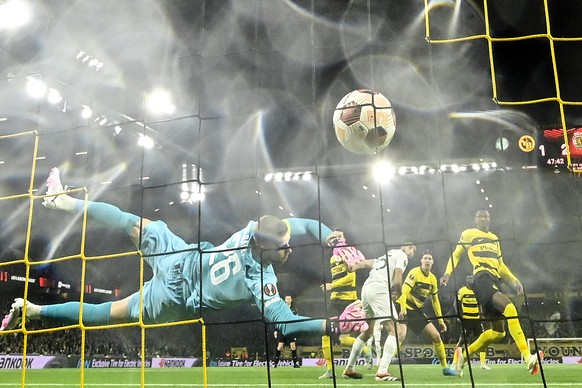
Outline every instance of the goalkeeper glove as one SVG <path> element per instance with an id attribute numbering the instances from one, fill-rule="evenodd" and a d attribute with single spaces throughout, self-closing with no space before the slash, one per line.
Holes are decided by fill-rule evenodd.
<path id="1" fill-rule="evenodd" d="M 362 303 L 360 300 L 356 300 L 346 307 L 339 317 L 333 317 L 328 320 L 328 332 L 334 344 L 339 344 L 339 335 L 354 332 L 363 332 L 367 330 L 369 326 L 365 319 L 365 313 L 362 307 Z"/>
<path id="2" fill-rule="evenodd" d="M 351 271 L 354 265 L 365 260 L 365 256 L 356 247 L 348 246 L 345 239 L 340 237 L 334 237 L 329 240 L 328 244 L 333 247 L 333 255 L 344 259 L 347 267 Z"/>

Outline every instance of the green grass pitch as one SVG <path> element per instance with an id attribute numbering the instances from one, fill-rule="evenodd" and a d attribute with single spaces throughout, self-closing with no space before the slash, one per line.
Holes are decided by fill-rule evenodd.
<path id="1" fill-rule="evenodd" d="M 363 380 L 348 380 L 341 378 L 342 367 L 336 370 L 338 377 L 334 385 L 333 379 L 319 380 L 318 377 L 324 372 L 324 368 L 308 367 L 297 369 L 289 367 L 281 367 L 268 371 L 263 367 L 243 367 L 239 368 L 208 368 L 208 387 L 344 387 L 351 386 L 374 387 L 385 385 L 403 387 L 402 382 L 375 382 L 372 371 L 359 368 L 364 375 Z M 531 376 L 523 365 L 493 365 L 491 370 L 472 369 L 476 387 L 498 388 L 559 387 L 582 387 L 582 365 L 572 365 L 554 364 L 544 366 L 543 375 Z M 438 365 L 404 365 L 404 387 L 472 387 L 470 376 L 467 369 L 463 378 L 443 376 Z M 178 369 L 148 369 L 145 373 L 145 387 L 202 387 L 202 368 Z M 86 369 L 84 387 L 141 387 L 141 369 Z M 81 386 L 80 379 L 81 371 L 77 369 L 47 369 L 43 370 L 26 370 L 26 387 L 59 388 Z M 22 387 L 22 372 L 18 370 L 1 370 L 0 375 L 0 387 Z M 399 365 L 393 365 L 391 370 L 395 375 Z M 268 383 L 269 376 L 270 372 L 271 384 Z"/>

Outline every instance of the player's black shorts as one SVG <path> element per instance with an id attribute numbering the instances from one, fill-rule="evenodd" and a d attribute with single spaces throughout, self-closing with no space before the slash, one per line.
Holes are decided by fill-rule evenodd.
<path id="1" fill-rule="evenodd" d="M 335 316 L 339 317 L 343 312 L 348 305 L 354 302 L 354 300 L 332 299 L 331 298 L 328 308 L 329 316 L 331 317 Z"/>
<path id="2" fill-rule="evenodd" d="M 294 337 L 284 336 L 280 331 L 276 330 L 274 333 L 276 339 L 278 343 L 288 344 L 288 345 L 294 342 L 298 342 L 297 341 L 296 337 Z"/>
<path id="3" fill-rule="evenodd" d="M 498 311 L 493 304 L 492 300 L 495 293 L 500 292 L 498 284 L 499 280 L 494 276 L 488 272 L 482 271 L 474 275 L 473 285 L 472 288 L 477 300 L 482 307 L 484 317 L 493 318 L 499 318 L 503 316 L 502 311 Z"/>
<path id="4" fill-rule="evenodd" d="M 462 327 L 464 332 L 464 336 L 467 343 L 471 343 L 475 341 L 482 333 L 484 331 L 483 326 L 481 320 L 471 319 L 464 319 L 462 323 Z"/>
<path id="5" fill-rule="evenodd" d="M 428 318 L 422 310 L 416 309 L 410 310 L 409 308 L 406 313 L 405 319 L 405 323 L 408 329 L 412 330 L 417 335 L 421 334 L 424 329 L 430 322 Z M 399 311 L 401 307 L 397 304 Z"/>

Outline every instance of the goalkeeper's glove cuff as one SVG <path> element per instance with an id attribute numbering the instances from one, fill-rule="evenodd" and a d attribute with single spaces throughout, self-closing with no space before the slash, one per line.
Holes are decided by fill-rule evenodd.
<path id="1" fill-rule="evenodd" d="M 336 236 L 330 237 L 327 242 L 327 245 L 331 247 L 342 246 L 347 246 L 346 241 L 343 237 Z"/>
<path id="2" fill-rule="evenodd" d="M 340 338 L 341 332 L 340 328 L 340 324 L 337 316 L 330 318 L 327 320 L 326 327 L 326 333 L 330 338 L 332 342 L 332 343 L 337 345 L 341 344 Z"/>

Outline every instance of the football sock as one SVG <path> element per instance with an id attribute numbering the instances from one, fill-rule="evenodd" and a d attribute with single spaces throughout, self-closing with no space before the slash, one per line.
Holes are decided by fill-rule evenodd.
<path id="1" fill-rule="evenodd" d="M 364 348 L 366 343 L 363 341 L 358 337 L 355 340 L 352 347 L 347 364 L 348 368 L 353 368 L 356 364 L 357 359 L 362 352 Z"/>
<path id="2" fill-rule="evenodd" d="M 380 364 L 378 369 L 378 373 L 386 373 L 394 354 L 396 353 L 397 347 L 397 338 L 393 335 L 389 335 L 386 339 L 384 345 L 381 359 Z"/>
<path id="3" fill-rule="evenodd" d="M 297 365 L 298 362 L 297 351 L 296 349 L 292 349 L 292 356 L 293 364 L 296 365 Z"/>
<path id="4" fill-rule="evenodd" d="M 331 371 L 333 367 L 332 361 L 331 346 L 330 344 L 331 340 L 329 336 L 322 336 L 322 352 L 324 357 L 326 361 L 326 364 L 327 370 Z"/>
<path id="5" fill-rule="evenodd" d="M 369 356 L 371 352 L 371 351 L 370 347 L 366 345 L 363 349 L 362 354 L 362 355 L 367 356 Z"/>
<path id="6" fill-rule="evenodd" d="M 125 231 L 127 234 L 131 234 L 132 230 L 136 223 L 140 221 L 140 217 L 133 214 L 124 212 L 115 206 L 113 205 L 101 202 L 95 202 L 89 201 L 87 204 L 87 216 L 107 226 Z M 84 201 L 77 200 L 75 207 L 77 211 L 83 212 L 84 208 Z"/>
<path id="7" fill-rule="evenodd" d="M 444 344 L 441 339 L 441 341 L 440 342 L 434 343 L 433 344 L 437 357 L 443 369 L 444 368 L 448 367 L 446 356 L 445 348 Z"/>
<path id="8" fill-rule="evenodd" d="M 56 320 L 60 322 L 67 321 L 73 323 L 79 322 L 80 310 L 81 303 L 77 302 L 68 302 L 66 303 L 42 306 L 40 314 L 42 318 L 46 318 Z M 110 315 L 112 302 L 106 302 L 101 304 L 92 304 L 84 303 L 83 308 L 83 324 L 99 324 L 108 323 L 112 320 Z"/>
<path id="9" fill-rule="evenodd" d="M 468 348 L 469 356 L 483 349 L 488 345 L 499 341 L 505 337 L 505 332 L 498 332 L 491 329 L 488 329 L 479 336 Z"/>
<path id="10" fill-rule="evenodd" d="M 378 361 L 378 363 L 381 356 L 382 356 L 382 352 L 381 337 L 382 331 L 375 330 L 373 338 L 374 338 L 374 346 L 376 353 L 376 357 Z"/>
<path id="11" fill-rule="evenodd" d="M 486 363 L 486 352 L 480 352 L 480 363 L 481 365 L 485 365 Z"/>
<path id="12" fill-rule="evenodd" d="M 352 347 L 355 341 L 355 338 L 351 336 L 342 336 L 341 335 L 340 340 L 341 345 L 348 347 Z"/>
<path id="13" fill-rule="evenodd" d="M 456 365 L 458 361 L 457 352 L 455 351 L 453 354 L 452 364 Z M 457 347 L 460 346 L 462 345 L 457 345 Z M 454 349 L 456 350 L 456 348 Z"/>
<path id="14" fill-rule="evenodd" d="M 503 315 L 508 318 L 508 325 L 509 331 L 517 346 L 521 353 L 526 360 L 530 353 L 526 340 L 526 339 L 521 326 L 518 317 L 517 319 L 518 314 L 515 306 L 513 303 L 509 303 L 505 308 Z"/>
<path id="15" fill-rule="evenodd" d="M 275 363 L 276 365 L 279 361 L 281 352 L 278 348 L 276 351 L 275 359 Z"/>

